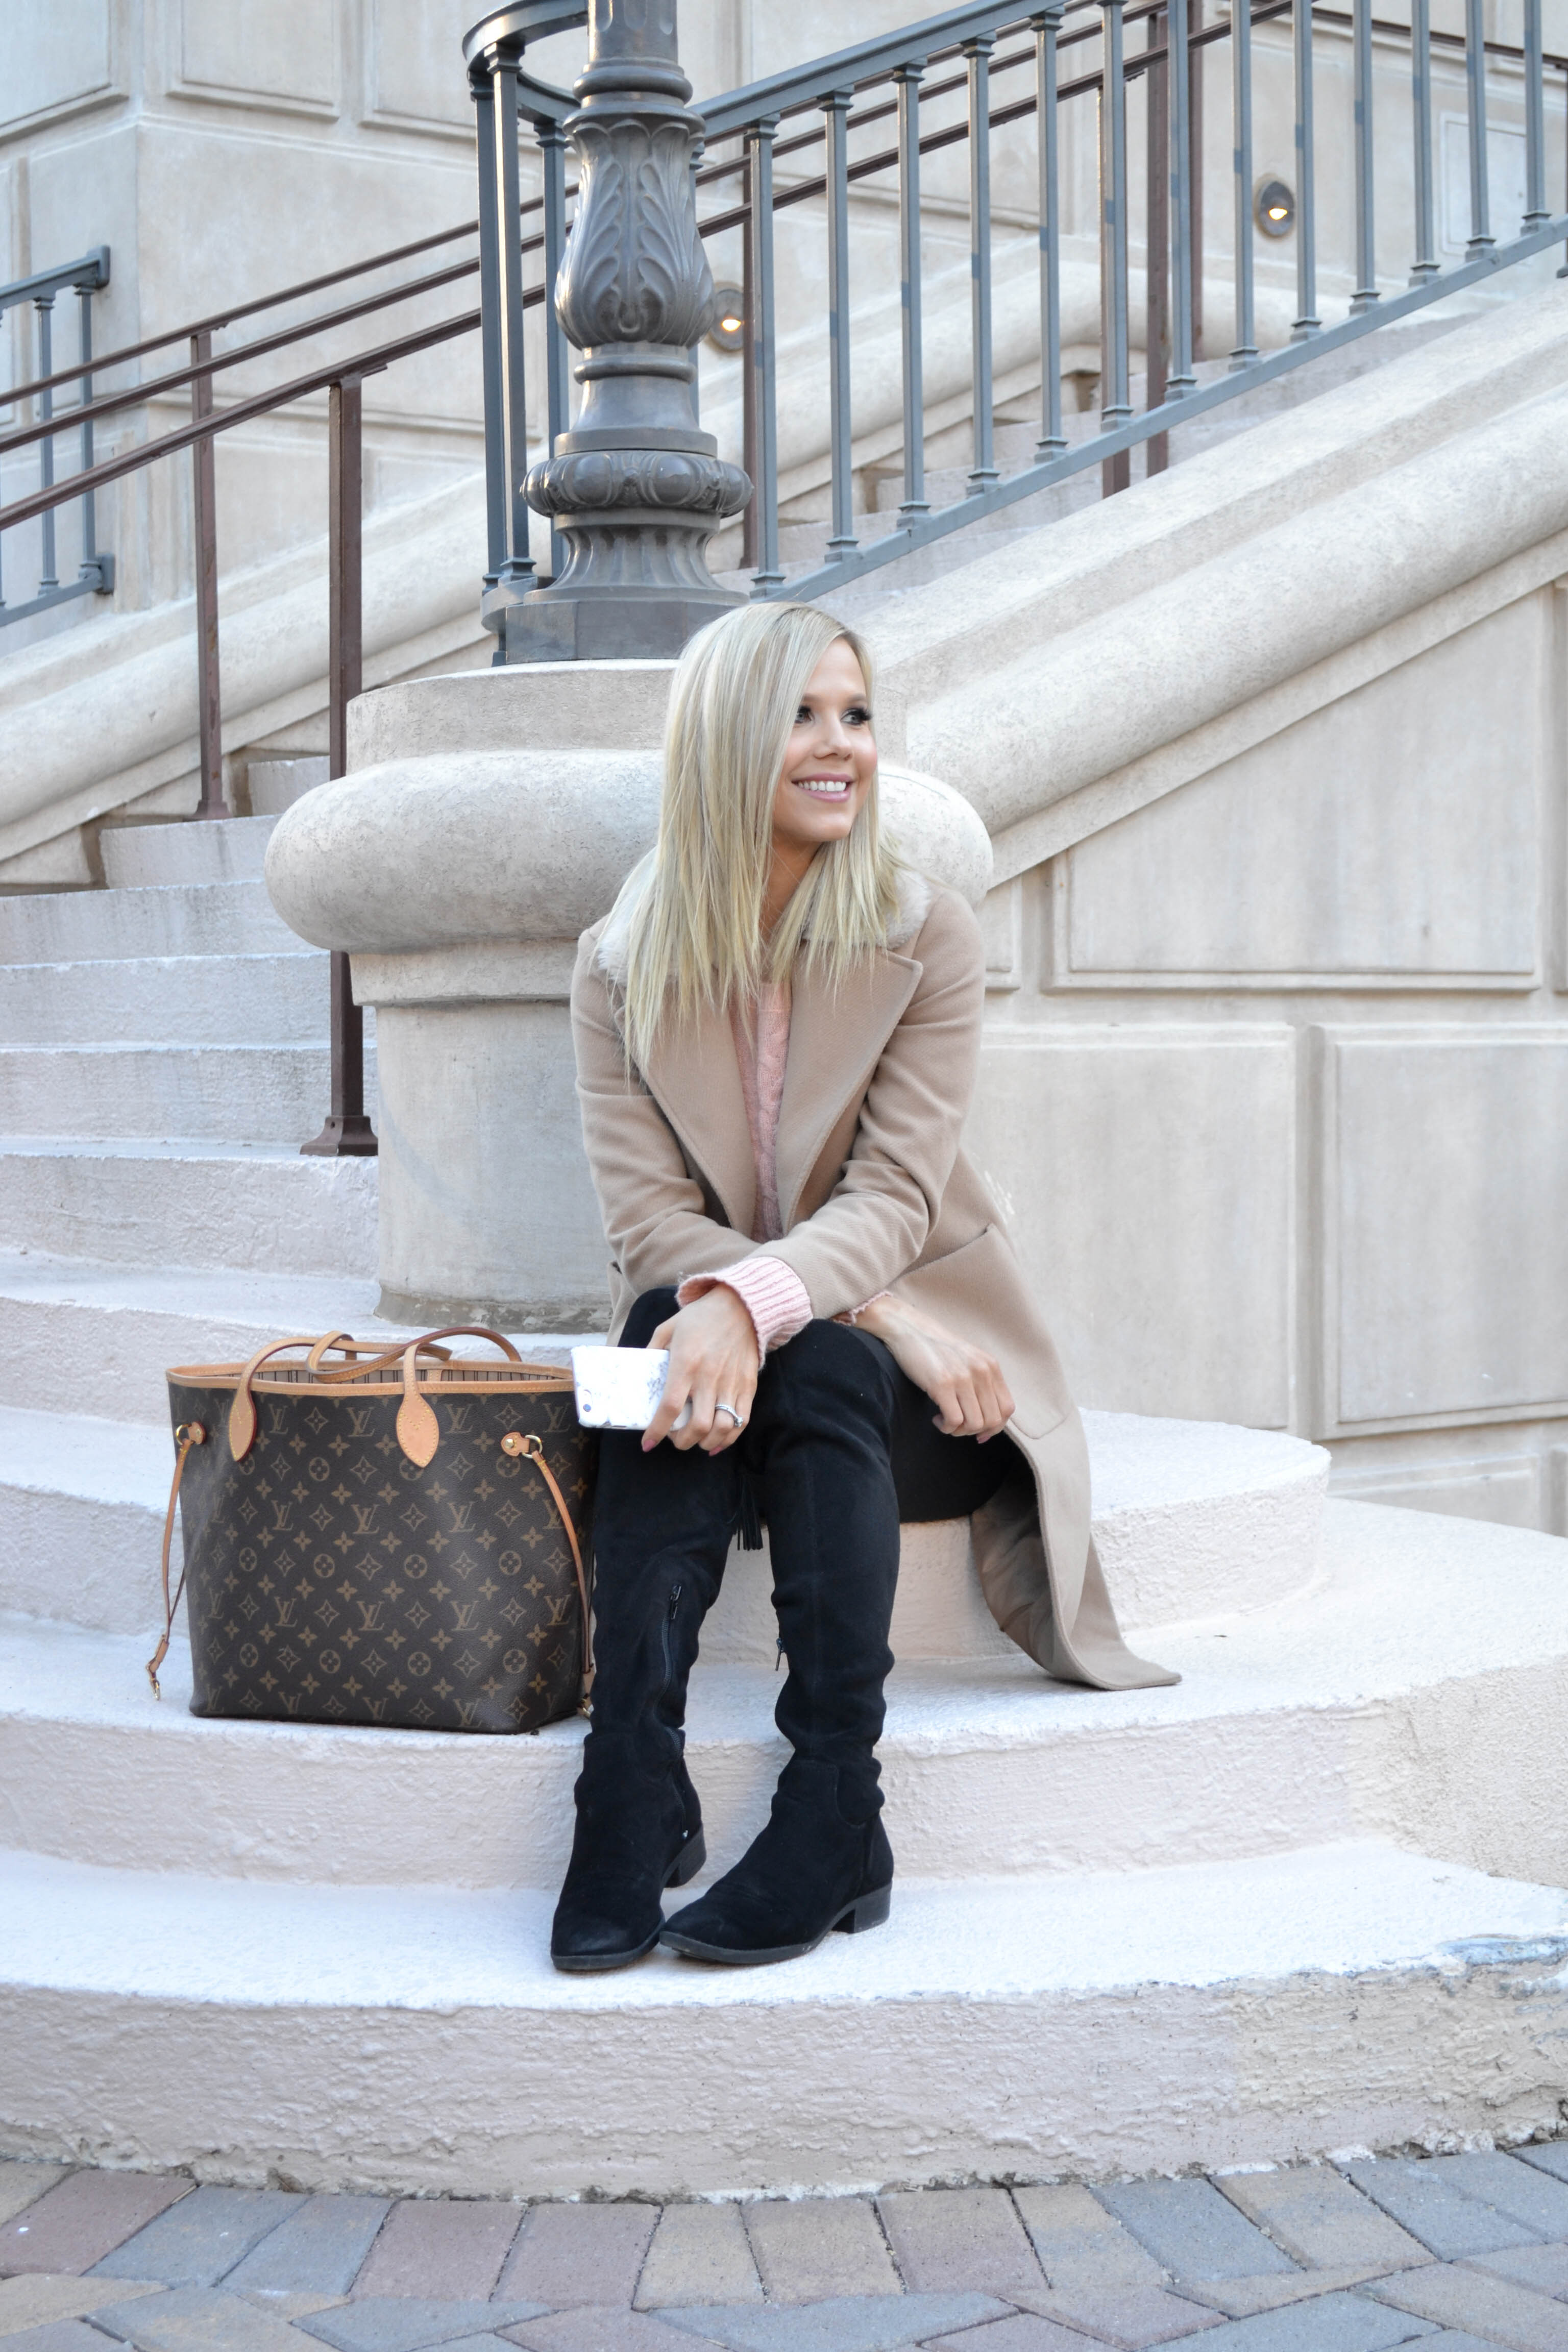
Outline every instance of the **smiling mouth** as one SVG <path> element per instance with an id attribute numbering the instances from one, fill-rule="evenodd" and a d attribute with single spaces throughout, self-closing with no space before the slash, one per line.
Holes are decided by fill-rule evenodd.
<path id="1" fill-rule="evenodd" d="M 795 779 L 797 788 L 821 798 L 837 799 L 847 797 L 852 788 L 852 780 L 847 778 L 814 777 Z"/>

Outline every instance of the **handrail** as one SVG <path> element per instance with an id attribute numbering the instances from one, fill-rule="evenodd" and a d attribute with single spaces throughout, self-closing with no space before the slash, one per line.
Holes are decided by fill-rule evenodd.
<path id="1" fill-rule="evenodd" d="M 995 0 L 979 0 L 979 4 L 950 10 L 848 47 L 802 68 L 787 68 L 701 106 L 706 135 L 710 142 L 738 133 L 769 115 L 785 116 L 819 103 L 827 93 L 884 80 L 901 66 L 919 57 L 926 65 L 957 49 L 965 39 L 1028 26 L 1031 12 L 1016 4 L 995 5 Z M 1093 5 L 1093 0 L 1071 0 L 1076 8 Z"/>
<path id="2" fill-rule="evenodd" d="M 110 283 L 110 250 L 102 245 L 74 262 L 36 273 L 27 278 L 0 286 L 0 315 L 26 300 L 47 297 L 68 289 L 80 292 L 99 291 Z"/>

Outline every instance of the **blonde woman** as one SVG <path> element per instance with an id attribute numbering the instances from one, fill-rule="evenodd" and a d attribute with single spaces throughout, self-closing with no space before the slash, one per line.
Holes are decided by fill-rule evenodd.
<path id="1" fill-rule="evenodd" d="M 1087 1465 L 1080 1424 L 993 1202 L 959 1148 L 979 1059 L 984 960 L 976 921 L 963 899 L 899 864 L 879 822 L 868 656 L 856 635 L 814 606 L 738 607 L 691 641 L 673 680 L 658 841 L 580 946 L 572 1007 L 584 1140 L 609 1244 L 613 1340 L 670 1350 L 664 1400 L 646 1433 L 605 1433 L 595 1508 L 596 1685 L 576 1798 L 575 1841 L 551 1939 L 556 1966 L 583 1972 L 628 1965 L 657 1944 L 706 1962 L 777 1962 L 888 1918 L 894 1861 L 882 1817 L 877 1759 L 901 1521 L 970 1517 L 985 1597 L 1005 1630 L 1053 1675 L 1110 1688 L 1173 1681 L 1123 1649 L 1089 1537 Z M 785 1676 L 774 1717 L 791 1748 L 763 1831 L 717 1885 L 665 1923 L 660 1895 L 692 1879 L 706 1860 L 700 1804 L 683 1759 L 685 1686 L 731 1542 L 766 1522 Z"/>

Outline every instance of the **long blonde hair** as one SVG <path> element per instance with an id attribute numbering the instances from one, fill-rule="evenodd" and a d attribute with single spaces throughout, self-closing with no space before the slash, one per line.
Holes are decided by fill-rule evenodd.
<path id="1" fill-rule="evenodd" d="M 762 912 L 771 861 L 773 804 L 790 735 L 807 681 L 828 646 L 842 638 L 857 656 L 869 694 L 872 665 L 857 634 L 812 604 L 755 603 L 729 611 L 689 640 L 676 667 L 666 726 L 663 787 L 657 845 L 628 876 L 608 922 L 627 941 L 624 1018 L 627 1055 L 640 1064 L 663 1021 L 751 1002 L 762 982 L 784 979 L 804 951 L 805 966 L 840 982 L 855 961 L 885 942 L 898 906 L 897 860 L 879 834 L 875 782 L 848 835 L 819 849 L 766 944 L 762 936 Z"/>

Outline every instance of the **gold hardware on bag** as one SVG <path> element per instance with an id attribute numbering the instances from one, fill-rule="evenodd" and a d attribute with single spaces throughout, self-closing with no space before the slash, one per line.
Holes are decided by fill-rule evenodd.
<path id="1" fill-rule="evenodd" d="M 154 1698 L 162 1699 L 158 1672 L 171 1643 L 173 1619 L 185 1583 L 184 1568 L 172 1601 L 169 1588 L 169 1563 L 174 1522 L 184 1465 L 191 1447 L 205 1444 L 207 1432 L 199 1420 L 179 1424 L 174 1433 L 178 1451 L 163 1538 L 162 1553 L 162 1581 L 165 1612 L 165 1628 L 153 1657 L 146 1665 Z"/>

